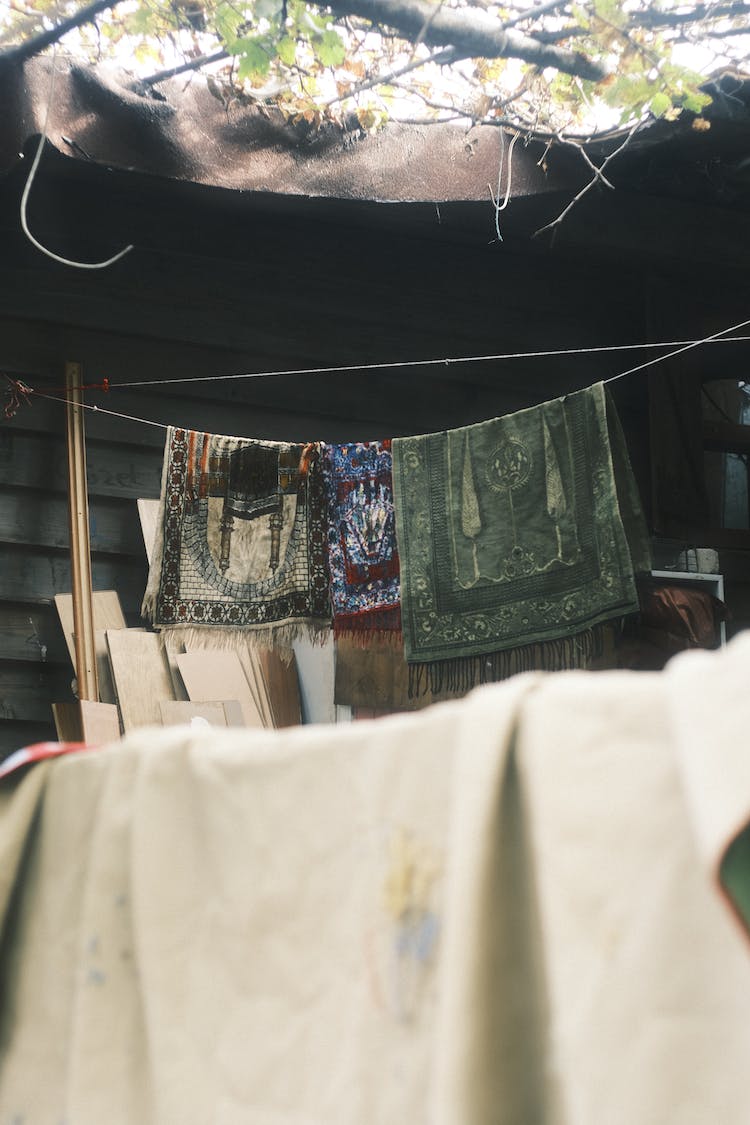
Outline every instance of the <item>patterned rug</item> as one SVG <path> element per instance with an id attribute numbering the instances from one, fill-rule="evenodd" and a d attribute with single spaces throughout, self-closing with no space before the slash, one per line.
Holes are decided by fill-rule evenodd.
<path id="1" fill-rule="evenodd" d="M 142 612 L 156 626 L 200 633 L 209 629 L 223 631 L 226 640 L 235 629 L 265 645 L 287 647 L 297 635 L 330 628 L 327 557 L 325 546 L 325 505 L 319 446 L 255 441 L 170 428 L 167 435 L 157 535 Z"/>
<path id="2" fill-rule="evenodd" d="M 589 661 L 596 646 L 596 629 L 601 623 L 638 610 L 635 573 L 650 567 L 648 537 L 619 422 L 602 383 L 593 387 L 505 417 L 442 433 L 393 440 L 393 468 L 398 547 L 400 552 L 404 642 L 408 662 L 444 662 L 430 679 L 432 688 L 496 678 L 512 660 L 502 654 L 522 647 L 536 666 L 565 667 Z"/>
<path id="3" fill-rule="evenodd" d="M 364 643 L 372 630 L 400 637 L 400 591 L 398 550 L 396 546 L 393 501 L 391 441 L 380 442 L 326 444 L 322 446 L 323 473 L 328 504 L 328 545 L 334 629 L 336 635 L 350 633 L 358 635 Z"/>

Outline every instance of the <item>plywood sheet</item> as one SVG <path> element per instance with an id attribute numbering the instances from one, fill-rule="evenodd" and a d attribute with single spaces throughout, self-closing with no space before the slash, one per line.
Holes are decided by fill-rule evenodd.
<path id="1" fill-rule="evenodd" d="M 227 727 L 227 722 L 224 707 L 221 702 L 198 702 L 178 700 L 164 700 L 159 703 L 163 725 L 168 726 L 190 724 L 194 718 L 202 718 L 212 726 L 219 727 Z"/>
<path id="2" fill-rule="evenodd" d="M 106 636 L 113 678 L 124 731 L 148 725 L 161 725 L 160 701 L 173 699 L 172 683 L 166 658 L 158 635 L 147 631 L 122 629 L 107 629 Z"/>
<path id="3" fill-rule="evenodd" d="M 329 633 L 324 644 L 314 644 L 307 638 L 301 638 L 294 642 L 294 650 L 296 660 L 304 723 L 335 723 L 338 718 L 334 701 L 334 645 L 332 633 Z"/>
<path id="4" fill-rule="evenodd" d="M 107 703 L 115 703 L 116 699 L 110 671 L 105 632 L 109 628 L 126 629 L 126 624 L 117 591 L 96 591 L 93 595 L 93 606 L 97 671 L 99 686 L 99 701 Z M 54 599 L 73 667 L 76 666 L 72 594 L 57 594 Z"/>
<path id="5" fill-rule="evenodd" d="M 126 622 L 121 607 L 117 591 L 111 590 L 93 592 L 94 629 L 103 632 L 110 628 L 117 629 L 126 629 Z M 72 598 L 71 593 L 55 594 L 54 599 L 72 663 L 75 668 L 74 624 Z"/>
<path id="6" fill-rule="evenodd" d="M 245 725 L 253 727 L 263 727 L 263 720 L 252 694 L 248 681 L 237 653 L 230 650 L 202 649 L 176 655 L 178 666 L 190 699 L 195 702 L 238 700 L 242 707 Z"/>
<path id="7" fill-rule="evenodd" d="M 83 740 L 88 744 L 94 746 L 101 746 L 119 740 L 120 736 L 120 725 L 118 709 L 115 704 L 92 701 L 80 701 L 79 705 Z"/>
<path id="8" fill-rule="evenodd" d="M 223 701 L 223 709 L 225 714 L 227 727 L 244 727 L 246 724 L 241 704 L 237 701 Z"/>
<path id="9" fill-rule="evenodd" d="M 83 742 L 83 735 L 79 708 L 77 702 L 51 703 L 58 742 Z"/>
<path id="10" fill-rule="evenodd" d="M 258 653 L 254 646 L 249 645 L 244 649 L 239 651 L 239 657 L 264 726 L 269 728 L 274 726 L 274 722 L 268 689 L 258 657 Z"/>
<path id="11" fill-rule="evenodd" d="M 266 686 L 270 703 L 274 727 L 280 728 L 301 724 L 301 708 L 296 659 L 292 652 L 291 661 L 285 661 L 276 651 L 265 649 L 258 651 L 257 656 Z"/>
<path id="12" fill-rule="evenodd" d="M 105 630 L 95 630 L 95 651 L 97 667 L 97 673 L 99 696 L 99 701 L 108 704 L 116 704 L 116 696 L 112 678 L 106 639 Z M 75 645 L 75 633 L 72 638 Z"/>
<path id="13" fill-rule="evenodd" d="M 146 554 L 149 565 L 151 564 L 158 520 L 160 500 L 156 499 L 137 499 L 137 507 L 140 520 Z"/>

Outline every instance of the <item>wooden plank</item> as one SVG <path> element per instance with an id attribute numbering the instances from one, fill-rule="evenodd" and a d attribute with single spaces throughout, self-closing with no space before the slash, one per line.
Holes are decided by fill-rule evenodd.
<path id="1" fill-rule="evenodd" d="M 50 602 L 56 593 L 69 592 L 71 588 L 70 564 L 66 554 L 52 551 L 43 551 L 0 543 L 0 572 L 2 579 L 0 599 L 7 602 L 24 602 L 37 605 Z M 146 579 L 145 558 L 141 565 L 133 559 L 119 556 L 99 557 L 92 559 L 95 589 L 117 589 L 125 614 L 139 615 Z"/>
<path id="2" fill-rule="evenodd" d="M 307 723 L 334 723 L 336 719 L 336 708 L 334 702 L 334 648 L 333 635 L 331 631 L 324 645 L 314 645 L 307 639 L 301 639 L 293 643 L 297 667 L 303 720 Z"/>
<path id="3" fill-rule="evenodd" d="M 58 742 L 83 742 L 83 732 L 81 722 L 80 708 L 78 702 L 52 703 L 51 704 Z"/>
<path id="4" fill-rule="evenodd" d="M 238 701 L 223 701 L 222 705 L 224 711 L 227 727 L 243 727 L 246 725 L 241 703 Z"/>
<path id="5" fill-rule="evenodd" d="M 709 450 L 728 452 L 746 453 L 750 452 L 750 425 L 745 425 L 723 421 L 703 421 L 703 433 L 704 447 Z"/>
<path id="6" fill-rule="evenodd" d="M 151 564 L 157 529 L 160 501 L 140 497 L 137 501 L 137 507 L 146 555 L 149 565 Z"/>
<path id="7" fill-rule="evenodd" d="M 116 705 L 89 701 L 76 701 L 71 703 L 53 703 L 52 708 L 58 740 L 68 742 L 82 741 L 91 746 L 101 746 L 120 739 L 120 727 L 118 711 Z"/>
<path id="8" fill-rule="evenodd" d="M 120 721 L 117 705 L 108 703 L 91 701 L 80 701 L 79 706 L 83 740 L 88 744 L 94 746 L 105 745 L 120 739 Z"/>
<path id="9" fill-rule="evenodd" d="M 266 682 L 258 658 L 257 650 L 252 645 L 248 645 L 242 649 L 238 651 L 239 658 L 264 727 L 273 727 L 274 723 L 270 699 Z"/>
<path id="10" fill-rule="evenodd" d="M 93 592 L 93 614 L 95 631 L 103 633 L 108 629 L 125 629 L 126 625 L 117 590 L 98 590 Z M 59 593 L 54 596 L 54 601 L 68 648 L 71 660 L 75 661 L 74 624 L 72 601 L 72 593 Z"/>
<path id="11" fill-rule="evenodd" d="M 177 662 L 177 655 L 185 651 L 184 646 L 181 642 L 175 642 L 168 631 L 161 634 L 162 645 L 168 665 L 172 682 L 173 696 L 176 701 L 188 701 L 188 695 Z"/>
<path id="12" fill-rule="evenodd" d="M 73 700 L 71 683 L 73 675 L 69 668 L 57 666 L 22 664 L 0 662 L 0 719 L 47 723 L 53 722 L 50 707 L 53 700 Z"/>
<path id="13" fill-rule="evenodd" d="M 9 605 L 0 603 L 0 659 L 35 663 L 68 663 L 68 652 L 58 617 L 52 607 Z"/>
<path id="14" fill-rule="evenodd" d="M 106 636 L 113 678 L 124 732 L 147 725 L 161 725 L 160 701 L 173 699 L 172 684 L 167 661 L 157 634 L 139 630 L 107 629 Z"/>
<path id="15" fill-rule="evenodd" d="M 40 742 L 56 740 L 56 733 L 50 710 L 49 720 L 42 722 L 8 721 L 0 721 L 0 759 L 4 759 L 10 754 L 22 748 Z"/>
<path id="16" fill-rule="evenodd" d="M 200 702 L 238 700 L 241 704 L 246 727 L 263 727 L 262 717 L 253 698 L 248 681 L 237 653 L 228 650 L 201 649 L 177 655 L 177 663 L 191 701 Z"/>
<path id="17" fill-rule="evenodd" d="M 227 727 L 227 721 L 223 702 L 201 702 L 168 700 L 159 702 L 163 726 L 190 724 L 194 718 L 199 718 L 216 727 Z"/>
<path id="18" fill-rule="evenodd" d="M 68 493 L 70 521 L 70 551 L 74 626 L 76 655 L 75 659 L 79 699 L 98 700 L 98 676 L 96 662 L 92 592 L 93 588 L 86 467 L 85 437 L 82 382 L 83 375 L 80 363 L 68 362 L 65 366 L 66 398 L 66 423 L 68 462 Z"/>
<path id="19" fill-rule="evenodd" d="M 258 652 L 259 662 L 268 691 L 274 726 L 280 728 L 301 724 L 301 707 L 296 660 L 292 652 L 291 662 L 284 661 L 276 651 L 264 649 Z"/>
<path id="20" fill-rule="evenodd" d="M 0 494 L 0 525 L 4 542 L 43 547 L 68 548 L 69 540 L 67 500 L 62 494 L 55 495 L 29 489 L 4 489 Z M 132 500 L 104 499 L 90 504 L 90 541 L 92 551 L 139 556 L 142 551 L 142 543 L 135 519 L 135 506 Z"/>
<path id="21" fill-rule="evenodd" d="M 90 440 L 87 433 L 87 471 L 89 498 L 136 499 L 141 496 L 159 497 L 163 456 L 161 449 Z M 6 426 L 0 428 L 0 462 L 4 484 L 12 487 L 51 490 L 65 496 L 66 452 L 64 442 L 55 435 L 17 429 Z"/>

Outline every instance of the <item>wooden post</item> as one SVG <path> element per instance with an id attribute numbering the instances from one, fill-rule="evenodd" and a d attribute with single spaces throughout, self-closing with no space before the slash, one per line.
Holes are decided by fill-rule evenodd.
<path id="1" fill-rule="evenodd" d="M 98 701 L 98 689 L 93 608 L 84 419 L 81 405 L 83 398 L 81 364 L 69 361 L 65 367 L 67 408 L 67 451 L 68 457 L 70 548 L 74 629 L 76 656 L 76 671 L 79 699 Z"/>

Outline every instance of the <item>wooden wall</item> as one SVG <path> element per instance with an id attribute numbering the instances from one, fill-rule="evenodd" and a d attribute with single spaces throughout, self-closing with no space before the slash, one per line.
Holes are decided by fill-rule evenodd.
<path id="1" fill-rule="evenodd" d="M 86 380 L 164 380 L 249 371 L 588 346 L 647 339 L 655 300 L 678 291 L 683 264 L 669 256 L 649 260 L 647 279 L 642 255 L 576 244 L 545 249 L 511 226 L 504 244 L 494 243 L 490 209 L 441 208 L 438 221 L 433 207 L 378 209 L 299 203 L 296 208 L 243 202 L 221 193 L 66 167 L 40 185 L 31 219 L 37 234 L 59 251 L 95 259 L 132 240 L 137 250 L 105 274 L 75 272 L 48 261 L 25 243 L 14 220 L 21 181 L 9 176 L 0 189 L 0 369 L 52 394 L 60 392 L 65 360 L 82 361 Z M 270 378 L 90 392 L 88 401 L 124 414 L 218 432 L 288 440 L 370 438 L 431 431 L 496 416 L 607 377 L 626 367 L 629 355 L 607 355 Z M 49 703 L 69 698 L 72 672 L 51 601 L 55 593 L 70 590 L 63 406 L 37 398 L 0 427 L 0 754 L 52 734 Z M 164 430 L 99 413 L 86 415 L 94 582 L 97 589 L 116 588 L 131 624 L 137 622 L 147 572 L 135 499 L 158 496 Z M 637 377 L 613 384 L 647 507 L 650 502 L 647 380 Z M 728 310 L 716 291 L 700 313 L 705 323 Z M 731 273 L 725 291 L 741 300 Z"/>

